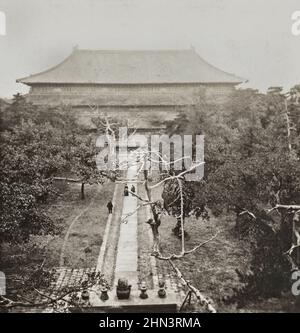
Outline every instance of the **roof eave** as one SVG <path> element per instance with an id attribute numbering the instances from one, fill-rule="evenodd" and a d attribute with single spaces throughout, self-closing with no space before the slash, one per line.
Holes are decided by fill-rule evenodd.
<path id="1" fill-rule="evenodd" d="M 30 82 L 26 81 L 25 82 L 26 78 L 21 78 L 23 79 L 17 79 L 16 82 L 19 83 L 25 84 L 29 86 L 36 85 L 105 85 L 109 86 L 114 85 L 172 85 L 181 84 L 186 85 L 190 84 L 195 85 L 238 85 L 248 81 L 246 80 L 242 80 L 229 82 L 227 81 L 203 82 L 199 81 L 191 82 L 186 81 L 180 82 L 181 81 L 175 82 L 121 82 L 123 83 L 117 82 L 98 82 L 96 83 L 90 82 L 38 82 L 40 81 L 34 82 Z"/>

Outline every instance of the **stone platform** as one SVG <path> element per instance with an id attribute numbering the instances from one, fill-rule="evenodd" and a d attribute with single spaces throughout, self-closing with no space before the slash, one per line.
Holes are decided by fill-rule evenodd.
<path id="1" fill-rule="evenodd" d="M 172 313 L 177 312 L 178 305 L 180 302 L 178 295 L 172 291 L 168 292 L 165 298 L 159 298 L 156 290 L 152 290 L 146 291 L 149 297 L 146 299 L 141 299 L 139 296 L 141 291 L 135 290 L 132 291 L 129 300 L 119 300 L 116 295 L 114 290 L 108 294 L 110 298 L 106 301 L 102 301 L 100 298 L 100 294 L 96 293 L 91 293 L 89 303 L 77 309 L 75 308 L 70 308 L 71 312 L 75 312 L 114 313 L 120 313 L 124 312 L 129 313 Z"/>

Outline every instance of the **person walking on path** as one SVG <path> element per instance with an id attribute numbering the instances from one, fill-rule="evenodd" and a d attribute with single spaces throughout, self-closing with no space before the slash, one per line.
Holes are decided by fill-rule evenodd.
<path id="1" fill-rule="evenodd" d="M 132 184 L 131 189 L 132 196 L 134 196 L 135 192 L 135 186 L 133 185 Z"/>
<path id="2" fill-rule="evenodd" d="M 128 196 L 129 195 L 128 186 L 129 185 L 125 184 L 124 191 L 124 196 Z"/>
<path id="3" fill-rule="evenodd" d="M 112 201 L 110 200 L 107 205 L 108 210 L 109 214 L 112 214 L 113 206 Z"/>

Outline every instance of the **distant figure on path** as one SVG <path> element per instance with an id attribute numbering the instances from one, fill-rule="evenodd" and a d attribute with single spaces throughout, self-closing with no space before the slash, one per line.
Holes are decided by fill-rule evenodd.
<path id="1" fill-rule="evenodd" d="M 132 196 L 133 196 L 135 192 L 135 186 L 133 184 L 131 188 Z"/>
<path id="2" fill-rule="evenodd" d="M 109 214 L 112 214 L 113 206 L 112 201 L 110 200 L 107 205 L 108 210 Z"/>
<path id="3" fill-rule="evenodd" d="M 125 184 L 124 191 L 124 196 L 128 196 L 129 194 L 128 186 L 129 185 Z"/>

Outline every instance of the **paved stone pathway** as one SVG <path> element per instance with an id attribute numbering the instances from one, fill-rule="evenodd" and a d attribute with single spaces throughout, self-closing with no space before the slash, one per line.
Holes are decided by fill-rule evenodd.
<path id="1" fill-rule="evenodd" d="M 103 237 L 103 240 L 98 258 L 96 271 L 104 274 L 108 284 L 112 286 L 114 274 L 116 257 L 117 246 L 119 237 L 120 223 L 122 213 L 123 191 L 123 184 L 119 183 L 116 183 L 115 188 L 113 199 L 112 201 L 114 206 L 113 213 L 108 216 L 107 223 Z"/>
<path id="2" fill-rule="evenodd" d="M 122 307 L 122 311 L 129 312 L 175 312 L 182 302 L 185 296 L 182 286 L 179 286 L 177 280 L 168 270 L 165 272 L 157 269 L 156 259 L 150 255 L 150 251 L 146 253 L 148 266 L 151 273 L 147 271 L 152 280 L 148 287 L 148 291 L 149 299 L 143 300 L 139 297 L 140 293 L 138 289 L 139 278 L 145 282 L 144 272 L 138 272 L 143 267 L 139 264 L 138 231 L 138 199 L 130 194 L 126 198 L 123 194 L 125 184 L 117 182 L 113 199 L 114 209 L 114 213 L 108 217 L 107 225 L 103 237 L 103 241 L 96 267 L 87 269 L 79 268 L 73 269 L 65 267 L 61 267 L 56 271 L 54 281 L 49 289 L 49 295 L 55 297 L 65 287 L 72 287 L 80 285 L 88 276 L 88 274 L 95 272 L 103 272 L 111 287 L 109 294 L 109 300 L 104 302 L 100 299 L 98 286 L 90 291 L 90 301 L 87 307 L 87 312 L 110 311 L 115 312 L 117 307 Z M 126 278 L 132 287 L 131 297 L 127 300 L 118 301 L 115 291 L 115 287 L 119 278 Z M 138 188 L 138 165 L 133 164 L 128 168 L 126 177 L 129 190 L 133 184 L 143 197 L 143 190 Z M 167 297 L 162 299 L 157 296 L 158 284 L 159 277 L 165 280 L 167 289 Z M 151 216 L 150 207 L 146 206 L 139 223 L 143 223 Z M 148 237 L 152 245 L 152 234 L 149 226 L 148 233 Z M 42 309 L 36 312 L 52 312 L 52 308 Z M 129 161 L 134 162 L 133 156 L 129 157 Z"/>
<path id="3" fill-rule="evenodd" d="M 137 205 L 137 198 L 129 194 L 130 196 L 124 197 L 121 221 L 126 217 L 127 223 L 121 223 L 120 230 L 119 240 L 117 249 L 117 253 L 114 278 L 115 276 L 114 284 L 116 284 L 119 278 L 127 278 L 133 289 L 138 289 L 138 252 L 137 229 L 137 211 L 136 213 Z M 127 178 L 128 180 L 127 184 L 130 191 L 132 185 L 134 185 L 137 190 L 137 165 L 130 165 L 127 171 Z"/>

